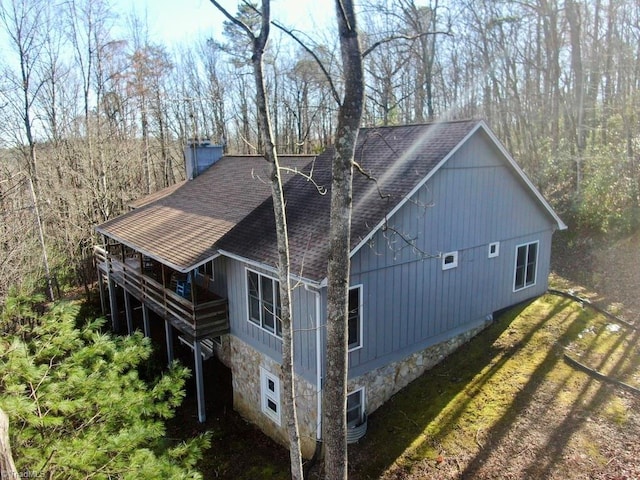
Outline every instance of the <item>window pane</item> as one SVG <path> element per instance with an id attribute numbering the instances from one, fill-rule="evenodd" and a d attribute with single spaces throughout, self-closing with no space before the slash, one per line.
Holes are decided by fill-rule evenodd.
<path id="1" fill-rule="evenodd" d="M 263 308 L 263 327 L 273 333 L 275 332 L 275 324 L 273 312 L 273 306 L 265 302 Z"/>
<path id="2" fill-rule="evenodd" d="M 249 316 L 250 320 L 259 325 L 260 323 L 260 303 L 258 298 L 251 296 L 249 298 Z"/>
<path id="3" fill-rule="evenodd" d="M 362 405 L 362 389 L 347 396 L 347 425 L 353 425 L 358 423 L 361 421 Z"/>
<path id="4" fill-rule="evenodd" d="M 356 288 L 349 290 L 348 315 L 348 344 L 350 348 L 355 347 L 360 345 L 360 288 Z"/>
<path id="5" fill-rule="evenodd" d="M 515 289 L 523 288 L 524 284 L 524 267 L 519 267 L 516 269 L 515 276 Z"/>
<path id="6" fill-rule="evenodd" d="M 276 403 L 272 400 L 271 399 L 267 399 L 267 407 L 275 413 L 279 412 L 278 411 Z"/>
<path id="7" fill-rule="evenodd" d="M 525 261 L 527 249 L 527 245 L 522 246 L 518 247 L 517 254 L 517 267 L 522 267 L 525 265 Z"/>
<path id="8" fill-rule="evenodd" d="M 267 277 L 262 277 L 260 278 L 262 290 L 262 300 L 271 304 L 273 303 L 273 280 Z"/>
<path id="9" fill-rule="evenodd" d="M 258 282 L 258 276 L 256 273 L 248 271 L 247 274 L 249 290 L 249 295 L 256 297 L 259 297 Z"/>
<path id="10" fill-rule="evenodd" d="M 276 315 L 275 324 L 275 332 L 277 336 L 282 336 L 282 324 L 280 319 L 281 317 L 280 293 L 279 290 L 279 282 L 275 281 L 274 280 L 275 296 L 276 305 L 275 308 L 275 317 Z"/>
<path id="11" fill-rule="evenodd" d="M 537 244 L 530 244 L 529 246 L 527 262 L 526 281 L 526 285 L 531 285 L 535 283 L 536 262 L 537 254 Z"/>

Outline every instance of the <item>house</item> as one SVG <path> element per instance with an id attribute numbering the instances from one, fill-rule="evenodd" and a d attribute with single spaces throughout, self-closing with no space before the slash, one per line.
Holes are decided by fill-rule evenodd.
<path id="1" fill-rule="evenodd" d="M 483 121 L 469 120 L 418 125 L 361 129 L 355 154 L 358 170 L 354 175 L 349 320 L 349 441 L 356 441 L 366 430 L 366 415 L 489 324 L 495 312 L 546 292 L 553 231 L 567 228 Z M 215 386 L 202 384 L 202 358 L 214 354 L 232 370 L 234 408 L 272 437 L 286 443 L 280 395 L 281 330 L 278 313 L 275 233 L 266 162 L 260 157 L 214 156 L 209 166 L 191 180 L 139 202 L 133 210 L 97 227 L 105 242 L 96 251 L 104 307 L 108 299 L 114 325 L 118 327 L 120 300 L 130 329 L 132 304 L 141 306 L 146 332 L 150 322 L 164 322 L 170 358 L 175 334 L 194 349 L 200 417 L 204 421 L 204 391 L 215 391 Z M 290 174 L 285 186 L 293 278 L 294 361 L 297 374 L 300 425 L 304 455 L 311 455 L 321 434 L 323 373 L 325 364 L 326 278 L 330 195 L 320 192 L 330 186 L 330 151 L 317 156 L 282 156 L 283 163 L 312 177 Z"/>

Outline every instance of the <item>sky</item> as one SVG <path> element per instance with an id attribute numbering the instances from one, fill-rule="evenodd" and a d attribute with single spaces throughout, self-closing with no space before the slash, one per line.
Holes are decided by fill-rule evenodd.
<path id="1" fill-rule="evenodd" d="M 126 29 L 124 20 L 134 9 L 142 19 L 146 16 L 149 29 L 150 40 L 155 43 L 173 44 L 187 41 L 191 38 L 198 37 L 205 34 L 219 36 L 221 32 L 224 18 L 209 0 L 113 0 L 112 4 L 123 19 L 120 23 L 122 27 Z M 333 17 L 333 0 L 273 0 L 271 4 L 272 17 L 286 25 L 307 31 L 325 26 Z M 237 11 L 238 0 L 220 0 L 220 3 L 232 13 Z"/>

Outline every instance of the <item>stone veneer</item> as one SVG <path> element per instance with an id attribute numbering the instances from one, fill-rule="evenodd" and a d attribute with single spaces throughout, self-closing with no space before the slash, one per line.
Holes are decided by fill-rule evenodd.
<path id="1" fill-rule="evenodd" d="M 392 396 L 438 363 L 485 328 L 492 321 L 488 318 L 486 323 L 474 329 L 466 331 L 445 341 L 431 346 L 424 350 L 414 353 L 403 359 L 379 368 L 363 375 L 349 380 L 348 385 L 348 392 L 364 387 L 365 391 L 365 406 L 367 414 L 371 414 Z"/>
<path id="2" fill-rule="evenodd" d="M 280 405 L 281 413 L 280 427 L 261 410 L 260 373 L 260 367 L 281 379 L 281 365 L 272 359 L 256 350 L 233 335 L 225 335 L 222 339 L 222 346 L 217 346 L 216 354 L 221 361 L 232 370 L 233 401 L 234 409 L 247 420 L 255 424 L 266 434 L 286 447 L 288 443 L 288 436 L 286 430 L 286 418 L 282 412 L 282 400 Z M 315 452 L 317 424 L 317 392 L 316 386 L 297 376 L 297 408 L 299 431 L 301 442 L 302 453 L 305 458 L 310 458 Z"/>
<path id="3" fill-rule="evenodd" d="M 222 345 L 216 345 L 216 355 L 232 372 L 233 397 L 234 409 L 246 419 L 257 425 L 263 432 L 286 447 L 289 443 L 286 431 L 286 420 L 283 414 L 280 427 L 269 417 L 261 411 L 260 384 L 260 366 L 281 379 L 280 364 L 254 349 L 233 335 L 226 335 L 222 337 Z M 349 392 L 364 387 L 365 393 L 366 413 L 370 414 L 384 404 L 389 398 L 479 333 L 492 321 L 489 317 L 484 324 L 390 364 L 349 380 L 348 385 Z M 298 419 L 303 456 L 309 459 L 315 451 L 317 424 L 317 395 L 316 386 L 298 377 L 297 382 Z"/>

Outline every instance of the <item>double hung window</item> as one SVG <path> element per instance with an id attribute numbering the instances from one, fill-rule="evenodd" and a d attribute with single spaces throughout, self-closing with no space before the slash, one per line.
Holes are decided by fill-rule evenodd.
<path id="1" fill-rule="evenodd" d="M 536 242 L 520 245 L 516 247 L 516 255 L 514 281 L 514 291 L 517 291 L 533 285 L 536 283 L 536 275 L 538 248 L 539 242 Z"/>
<path id="2" fill-rule="evenodd" d="M 249 320 L 269 332 L 279 337 L 282 337 L 282 327 L 280 317 L 280 305 L 279 282 L 276 280 L 253 271 L 247 269 L 247 282 L 248 302 Z"/>

